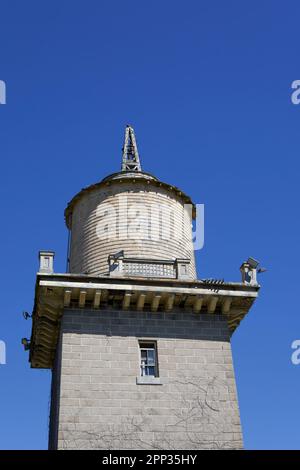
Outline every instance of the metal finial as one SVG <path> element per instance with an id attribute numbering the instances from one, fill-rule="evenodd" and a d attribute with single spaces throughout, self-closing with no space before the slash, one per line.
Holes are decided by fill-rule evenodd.
<path id="1" fill-rule="evenodd" d="M 122 167 L 122 171 L 134 171 L 139 172 L 141 171 L 141 167 L 134 131 L 131 126 L 127 125 L 125 131 L 125 139 L 123 148 Z"/>

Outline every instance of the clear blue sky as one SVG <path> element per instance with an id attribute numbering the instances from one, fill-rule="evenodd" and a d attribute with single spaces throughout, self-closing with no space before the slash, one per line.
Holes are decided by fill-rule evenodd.
<path id="1" fill-rule="evenodd" d="M 30 370 L 28 358 L 20 343 L 21 337 L 30 335 L 31 323 L 22 318 L 22 310 L 32 310 L 38 249 L 52 249 L 56 252 L 55 271 L 65 271 L 67 235 L 63 214 L 66 204 L 79 189 L 119 169 L 124 127 L 129 122 L 135 127 L 143 169 L 185 190 L 196 202 L 205 204 L 206 214 L 205 248 L 197 253 L 198 276 L 239 281 L 239 265 L 250 255 L 260 260 L 269 270 L 260 277 L 262 287 L 259 299 L 233 336 L 233 350 L 245 443 L 247 449 L 300 448 L 299 409 L 300 367 L 291 364 L 291 341 L 300 338 L 300 318 L 298 301 L 299 239 L 299 186 L 300 106 L 291 104 L 291 82 L 300 78 L 299 43 L 300 2 L 258 1 L 129 1 L 22 1 L 2 0 L 0 4 L 0 78 L 7 84 L 7 105 L 0 105 L 1 207 L 1 299 L 0 338 L 7 343 L 7 365 L 0 367 L 0 448 L 43 449 L 47 447 L 50 371 Z"/>

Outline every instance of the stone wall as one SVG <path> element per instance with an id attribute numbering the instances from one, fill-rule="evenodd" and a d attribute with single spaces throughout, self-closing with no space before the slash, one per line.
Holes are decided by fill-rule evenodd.
<path id="1" fill-rule="evenodd" d="M 106 310 L 65 310 L 62 322 L 61 335 L 57 350 L 58 355 L 54 372 L 54 381 L 59 387 L 59 401 L 51 415 L 50 432 L 50 447 L 86 449 L 200 449 L 205 448 L 228 449 L 238 449 L 242 447 L 242 439 L 230 343 L 230 337 L 225 317 L 218 315 L 183 313 L 160 313 Z M 138 385 L 137 378 L 140 374 L 139 363 L 139 339 L 154 339 L 157 343 L 160 384 Z M 57 402 L 55 393 L 52 399 Z"/>

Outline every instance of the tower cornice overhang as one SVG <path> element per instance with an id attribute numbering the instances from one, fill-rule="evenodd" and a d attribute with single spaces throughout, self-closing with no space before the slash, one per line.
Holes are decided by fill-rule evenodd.
<path id="1" fill-rule="evenodd" d="M 64 309 L 96 310 L 114 310 L 123 311 L 130 310 L 156 313 L 160 311 L 168 313 L 176 312 L 191 313 L 198 315 L 220 315 L 226 318 L 230 331 L 233 332 L 250 309 L 258 294 L 259 286 L 252 286 L 241 283 L 224 283 L 217 285 L 202 280 L 188 281 L 164 279 L 126 278 L 97 277 L 77 274 L 46 274 L 38 273 L 36 281 L 35 300 L 32 318 L 33 322 L 29 360 L 33 368 L 52 368 L 60 329 L 60 324 Z"/>

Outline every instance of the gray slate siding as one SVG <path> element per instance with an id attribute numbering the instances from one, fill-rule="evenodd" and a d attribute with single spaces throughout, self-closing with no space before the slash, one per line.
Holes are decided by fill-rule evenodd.
<path id="1" fill-rule="evenodd" d="M 75 205 L 72 216 L 72 230 L 70 260 L 70 273 L 85 273 L 97 275 L 108 275 L 108 256 L 124 249 L 125 257 L 153 259 L 159 260 L 163 259 L 170 260 L 177 258 L 190 258 L 189 275 L 190 279 L 196 279 L 196 269 L 192 236 L 191 221 L 187 214 L 186 209 L 182 200 L 169 191 L 150 184 L 145 191 L 145 183 L 129 183 L 124 187 L 117 184 L 104 190 L 99 188 L 83 196 Z M 136 221 L 137 216 L 135 212 L 139 209 L 141 213 L 140 222 L 143 229 L 139 235 L 139 225 Z M 107 237 L 102 238 L 102 232 L 101 228 L 104 222 L 109 228 Z M 121 208 L 125 197 L 126 199 L 126 210 L 123 215 Z"/>

